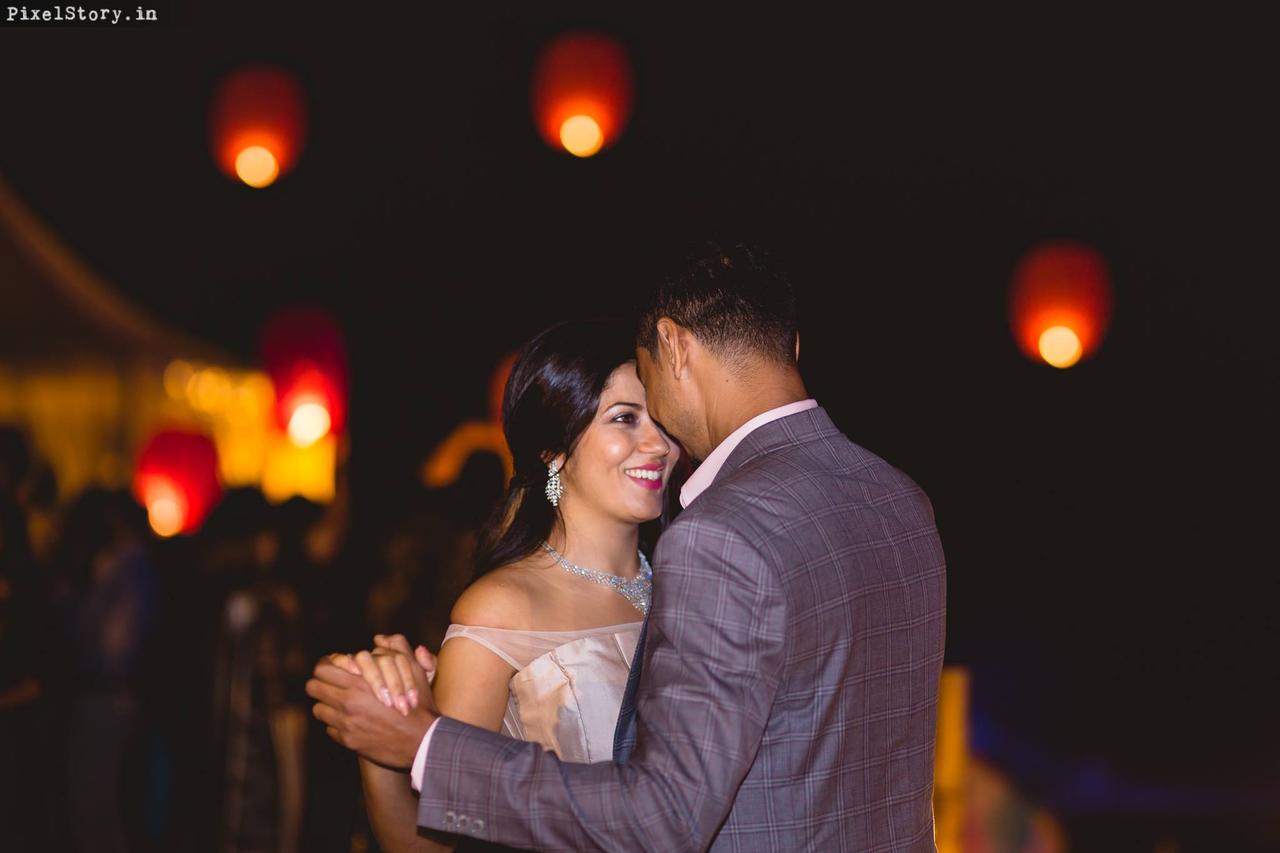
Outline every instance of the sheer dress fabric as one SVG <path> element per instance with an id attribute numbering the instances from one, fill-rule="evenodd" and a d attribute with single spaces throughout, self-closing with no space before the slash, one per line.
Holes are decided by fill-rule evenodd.
<path id="1" fill-rule="evenodd" d="M 567 762 L 593 763 L 611 760 L 618 715 L 642 623 L 636 622 L 577 631 L 545 632 L 513 630 L 453 624 L 447 630 L 444 643 L 464 639 L 479 644 L 517 670 L 509 684 L 509 696 L 503 722 L 503 733 L 514 738 L 537 743 Z"/>

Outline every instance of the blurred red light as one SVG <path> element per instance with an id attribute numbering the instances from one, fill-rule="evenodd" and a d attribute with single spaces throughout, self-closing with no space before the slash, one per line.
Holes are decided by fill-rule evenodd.
<path id="1" fill-rule="evenodd" d="M 232 72 L 219 85 L 211 102 L 209 122 L 213 156 L 223 172 L 252 186 L 266 186 L 293 169 L 304 145 L 307 124 L 303 90 L 294 75 L 282 69 L 263 66 L 252 66 Z"/>
<path id="2" fill-rule="evenodd" d="M 159 535 L 166 536 L 195 532 L 221 496 L 216 448 L 212 439 L 205 435 L 181 430 L 162 430 L 153 435 L 139 454 L 134 480 L 134 496 L 147 510 L 152 527 Z"/>
<path id="3" fill-rule="evenodd" d="M 612 37 L 594 33 L 574 33 L 559 37 L 544 49 L 534 69 L 532 84 L 532 108 L 539 132 L 547 144 L 556 150 L 567 150 L 579 156 L 589 156 L 617 141 L 630 116 L 633 94 L 633 77 L 625 49 Z"/>
<path id="4" fill-rule="evenodd" d="M 1094 354 L 1102 344 L 1109 326 L 1112 312 L 1112 286 L 1106 262 L 1098 252 L 1083 244 L 1060 241 L 1041 244 L 1025 254 L 1016 268 L 1010 294 L 1010 321 L 1017 344 L 1027 357 L 1062 367 L 1068 367 Z"/>

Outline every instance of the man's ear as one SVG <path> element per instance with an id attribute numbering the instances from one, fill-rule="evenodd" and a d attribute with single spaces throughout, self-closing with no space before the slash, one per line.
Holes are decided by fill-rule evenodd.
<path id="1" fill-rule="evenodd" d="M 797 330 L 795 338 L 795 359 L 798 364 L 800 355 L 800 334 Z"/>
<path id="2" fill-rule="evenodd" d="M 659 347 L 658 358 L 658 368 L 670 370 L 674 378 L 679 378 L 687 365 L 688 357 L 688 343 L 685 331 L 668 317 L 659 318 L 656 327 Z"/>

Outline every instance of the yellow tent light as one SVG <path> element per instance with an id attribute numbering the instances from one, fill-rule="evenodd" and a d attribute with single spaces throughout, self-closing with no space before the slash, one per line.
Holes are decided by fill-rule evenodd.
<path id="1" fill-rule="evenodd" d="M 333 500 L 335 492 L 335 474 L 337 459 L 338 438 L 332 434 L 327 435 L 306 447 L 299 447 L 283 432 L 274 432 L 268 437 L 266 457 L 262 473 L 261 488 L 268 500 L 279 504 L 296 494 L 318 503 L 327 503 Z"/>
<path id="2" fill-rule="evenodd" d="M 430 488 L 441 488 L 454 482 L 460 474 L 468 458 L 475 452 L 490 452 L 498 456 L 502 462 L 508 482 L 513 474 L 513 462 L 503 434 L 501 424 L 488 421 L 470 421 L 459 425 L 432 453 L 422 469 L 423 482 Z"/>

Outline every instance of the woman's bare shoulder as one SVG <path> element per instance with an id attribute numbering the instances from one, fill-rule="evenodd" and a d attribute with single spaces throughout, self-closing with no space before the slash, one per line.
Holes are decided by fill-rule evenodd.
<path id="1" fill-rule="evenodd" d="M 513 563 L 490 570 L 467 587 L 455 603 L 451 613 L 451 622 L 455 624 L 506 629 L 525 630 L 533 623 L 537 601 L 537 579 L 535 573 L 539 564 L 538 555 L 532 555 Z"/>

